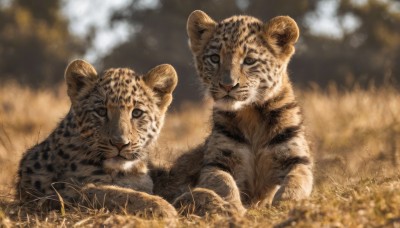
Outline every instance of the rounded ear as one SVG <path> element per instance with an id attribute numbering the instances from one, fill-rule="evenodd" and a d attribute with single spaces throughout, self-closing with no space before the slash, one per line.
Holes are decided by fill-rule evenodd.
<path id="1" fill-rule="evenodd" d="M 67 85 L 67 91 L 71 101 L 74 101 L 79 94 L 91 87 L 97 79 L 97 73 L 93 66 L 87 62 L 83 60 L 75 60 L 70 63 L 66 69 L 65 74 L 65 78 Z"/>
<path id="2" fill-rule="evenodd" d="M 162 64 L 151 69 L 148 73 L 144 75 L 144 81 L 148 87 L 152 89 L 158 99 L 157 103 L 161 110 L 165 112 L 172 101 L 172 93 L 177 85 L 178 79 L 177 74 L 173 66 L 168 64 Z"/>
<path id="3" fill-rule="evenodd" d="M 299 37 L 299 29 L 295 21 L 291 17 L 287 16 L 279 16 L 272 19 L 264 25 L 264 31 L 266 40 L 270 44 L 277 54 L 283 57 L 290 57 L 294 52 L 294 45 L 297 41 Z"/>
<path id="4" fill-rule="evenodd" d="M 195 10 L 190 14 L 188 19 L 187 22 L 187 32 L 189 39 L 189 45 L 193 53 L 194 52 L 195 53 L 202 50 L 202 49 L 211 36 L 214 30 L 217 23 L 210 17 L 207 14 L 200 10 Z"/>

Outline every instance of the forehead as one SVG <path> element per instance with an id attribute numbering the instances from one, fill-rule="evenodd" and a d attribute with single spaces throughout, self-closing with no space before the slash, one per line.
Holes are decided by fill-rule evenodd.
<path id="1" fill-rule="evenodd" d="M 142 76 L 136 73 L 132 70 L 127 68 L 113 68 L 105 71 L 100 77 L 98 86 L 102 92 L 106 97 L 107 103 L 111 104 L 120 105 L 130 105 L 136 102 L 140 101 L 147 100 L 149 97 L 143 84 Z"/>
<path id="2" fill-rule="evenodd" d="M 253 17 L 247 16 L 233 16 L 222 21 L 218 23 L 214 35 L 211 40 L 210 44 L 215 43 L 223 44 L 226 48 L 233 48 L 239 46 L 241 46 L 246 43 L 247 44 L 257 41 L 261 31 L 263 27 L 263 23 L 259 20 Z"/>

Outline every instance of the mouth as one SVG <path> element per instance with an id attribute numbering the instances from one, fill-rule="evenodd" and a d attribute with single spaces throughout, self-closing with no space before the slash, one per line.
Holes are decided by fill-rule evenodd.
<path id="1" fill-rule="evenodd" d="M 228 94 L 218 99 L 219 100 L 226 102 L 233 101 L 237 100 L 236 99 Z"/>
<path id="2" fill-rule="evenodd" d="M 135 153 L 133 154 L 129 154 L 129 156 L 130 157 L 122 156 L 119 154 L 115 156 L 106 158 L 103 160 L 108 161 L 122 162 L 127 161 L 133 161 L 138 159 L 138 155 Z"/>

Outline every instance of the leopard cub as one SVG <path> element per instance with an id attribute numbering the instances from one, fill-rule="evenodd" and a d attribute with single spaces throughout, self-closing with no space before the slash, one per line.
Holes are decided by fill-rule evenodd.
<path id="1" fill-rule="evenodd" d="M 148 153 L 158 136 L 163 125 L 165 113 L 172 100 L 172 93 L 177 83 L 177 76 L 173 66 L 165 64 L 155 67 L 146 74 L 142 75 L 135 73 L 132 69 L 122 68 L 109 69 L 99 75 L 92 65 L 82 60 L 76 60 L 69 64 L 65 72 L 68 94 L 71 101 L 71 106 L 70 110 L 54 130 L 44 141 L 28 150 L 24 155 L 19 165 L 17 191 L 19 199 L 24 203 L 34 203 L 53 208 L 59 206 L 59 200 L 61 196 L 64 202 L 74 204 L 86 204 L 97 207 L 105 207 L 111 210 L 123 210 L 133 214 L 143 214 L 166 217 L 172 217 L 176 215 L 176 211 L 168 202 L 157 196 L 152 195 L 153 183 L 148 173 Z"/>

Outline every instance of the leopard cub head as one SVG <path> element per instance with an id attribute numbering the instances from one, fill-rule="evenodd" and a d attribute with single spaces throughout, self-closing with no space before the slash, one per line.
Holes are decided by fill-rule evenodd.
<path id="1" fill-rule="evenodd" d="M 82 60 L 74 60 L 67 68 L 65 74 L 69 96 L 72 104 L 70 113 L 73 113 L 72 117 L 77 125 L 79 143 L 87 148 L 87 156 L 110 162 L 108 163 L 125 165 L 128 170 L 133 161 L 146 158 L 147 154 L 144 149 L 156 140 L 162 127 L 166 111 L 172 100 L 172 93 L 177 83 L 177 74 L 172 66 L 166 64 L 157 66 L 144 75 L 140 75 L 127 68 L 112 68 L 99 75 L 92 65 Z"/>
<path id="2" fill-rule="evenodd" d="M 196 9 L 189 17 L 187 23 L 187 31 L 189 38 L 189 44 L 194 57 L 198 73 L 206 89 L 207 93 L 215 102 L 215 106 L 225 110 L 237 110 L 247 105 L 258 103 L 262 104 L 278 92 L 283 82 L 288 63 L 295 50 L 294 46 L 299 36 L 299 30 L 295 21 L 287 16 L 278 16 L 265 23 L 251 16 L 235 16 L 216 22 L 204 12 Z"/>

